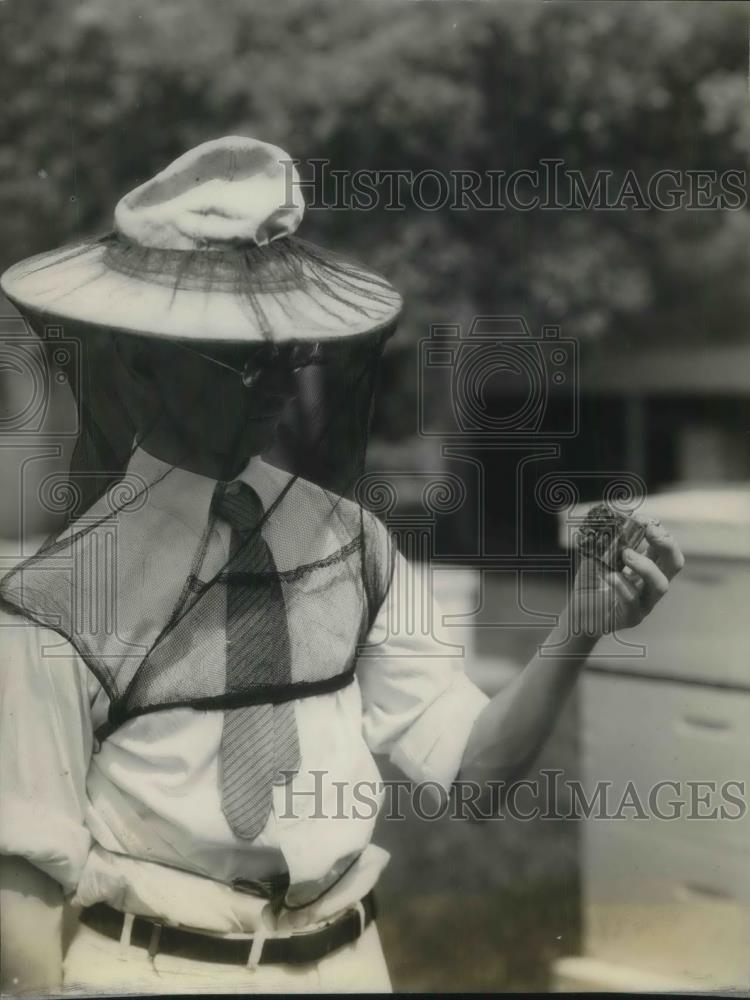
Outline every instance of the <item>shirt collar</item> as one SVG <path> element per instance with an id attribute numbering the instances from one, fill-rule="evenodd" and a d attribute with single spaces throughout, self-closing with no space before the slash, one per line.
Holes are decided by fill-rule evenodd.
<path id="1" fill-rule="evenodd" d="M 133 486 L 138 492 L 148 487 L 148 502 L 180 519 L 197 535 L 202 535 L 207 522 L 211 503 L 217 480 L 170 464 L 150 454 L 141 447 L 137 447 L 132 455 L 127 468 L 127 477 L 134 479 Z M 289 478 L 289 474 L 265 462 L 258 456 L 254 456 L 236 478 L 253 487 L 260 497 L 263 507 L 267 510 L 275 500 Z"/>

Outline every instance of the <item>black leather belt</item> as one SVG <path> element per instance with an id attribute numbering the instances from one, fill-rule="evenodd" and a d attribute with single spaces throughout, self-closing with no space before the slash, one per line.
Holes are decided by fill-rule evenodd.
<path id="1" fill-rule="evenodd" d="M 236 964 L 253 967 L 258 964 L 300 964 L 316 962 L 340 948 L 357 940 L 376 915 L 374 895 L 371 891 L 361 901 L 362 910 L 353 907 L 331 922 L 316 930 L 296 932 L 283 936 L 228 938 L 162 924 L 140 916 L 134 916 L 130 936 L 130 944 L 147 949 L 152 956 L 159 953 L 201 961 L 225 964 Z M 103 902 L 82 910 L 80 919 L 83 924 L 114 940 L 122 940 L 125 914 Z"/>

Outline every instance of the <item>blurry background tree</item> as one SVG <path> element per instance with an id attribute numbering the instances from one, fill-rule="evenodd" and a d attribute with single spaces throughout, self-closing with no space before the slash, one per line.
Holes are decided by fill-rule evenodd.
<path id="1" fill-rule="evenodd" d="M 0 111 L 0 207 L 4 230 L 0 266 L 96 228 L 107 228 L 116 198 L 195 143 L 229 132 L 258 134 L 305 160 L 327 158 L 333 170 L 535 170 L 543 158 L 558 159 L 590 180 L 600 167 L 621 179 L 630 168 L 644 181 L 658 169 L 743 170 L 750 147 L 746 84 L 746 4 L 597 4 L 326 2 L 303 0 L 220 0 L 208 6 L 201 0 L 68 0 L 10 0 L 0 7 L 5 55 L 0 71 L 4 99 Z M 426 334 L 430 322 L 460 322 L 478 312 L 523 312 L 531 323 L 559 322 L 569 336 L 633 340 L 744 337 L 750 315 L 750 284 L 745 279 L 750 251 L 750 214 L 746 211 L 482 211 L 422 210 L 407 200 L 405 211 L 310 211 L 304 224 L 307 236 L 356 252 L 395 279 L 406 295 L 409 311 L 384 367 L 390 402 L 377 421 L 382 433 L 395 438 L 414 432 L 415 340 Z"/>

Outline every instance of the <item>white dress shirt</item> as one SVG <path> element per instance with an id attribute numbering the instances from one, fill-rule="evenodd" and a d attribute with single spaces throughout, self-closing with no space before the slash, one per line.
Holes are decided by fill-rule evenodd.
<path id="1" fill-rule="evenodd" d="M 253 931 L 260 922 L 297 926 L 322 919 L 357 900 L 374 885 L 389 856 L 370 842 L 383 792 L 373 754 L 387 754 L 412 781 L 431 781 L 448 790 L 456 777 L 472 725 L 488 699 L 464 674 L 462 660 L 446 655 L 437 641 L 407 627 L 406 602 L 426 597 L 414 591 L 408 563 L 399 554 L 392 583 L 358 660 L 354 682 L 336 691 L 294 701 L 301 757 L 300 770 L 288 785 L 273 787 L 273 806 L 264 830 L 253 842 L 236 838 L 222 813 L 220 771 L 223 712 L 174 708 L 130 718 L 97 747 L 92 734 L 107 718 L 108 696 L 72 646 L 58 634 L 4 610 L 0 621 L 0 721 L 3 745 L 0 757 L 0 853 L 23 855 L 58 881 L 75 902 L 87 906 L 103 899 L 118 908 L 219 932 Z M 145 502 L 131 515 L 130 526 L 146 542 L 144 566 L 129 566 L 123 551 L 124 572 L 143 599 L 137 614 L 148 617 L 150 605 L 184 581 L 186 560 L 204 529 L 215 481 L 169 466 L 138 449 L 127 471 L 151 484 Z M 305 482 L 295 485 L 262 530 L 280 569 L 296 554 L 301 532 L 314 529 L 295 523 L 294 490 L 318 490 Z M 256 878 L 287 869 L 289 873 L 288 912 L 271 913 L 265 900 L 235 890 L 234 880 Z M 238 478 L 253 486 L 267 509 L 290 476 L 256 458 Z M 217 520 L 206 552 L 200 577 L 206 579 L 228 559 L 230 528 Z M 384 546 L 388 544 L 386 529 L 372 518 Z M 200 667 L 200 644 L 188 652 Z"/>

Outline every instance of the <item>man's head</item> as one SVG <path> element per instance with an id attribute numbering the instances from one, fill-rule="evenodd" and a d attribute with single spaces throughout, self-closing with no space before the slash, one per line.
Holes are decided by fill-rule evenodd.
<path id="1" fill-rule="evenodd" d="M 291 347 L 274 352 L 263 344 L 260 349 L 245 345 L 219 345 L 207 342 L 186 343 L 122 334 L 115 335 L 115 348 L 120 368 L 118 381 L 123 399 L 145 449 L 163 460 L 216 479 L 231 478 L 244 468 L 251 457 L 264 451 L 271 445 L 282 411 L 296 394 L 295 361 Z"/>

